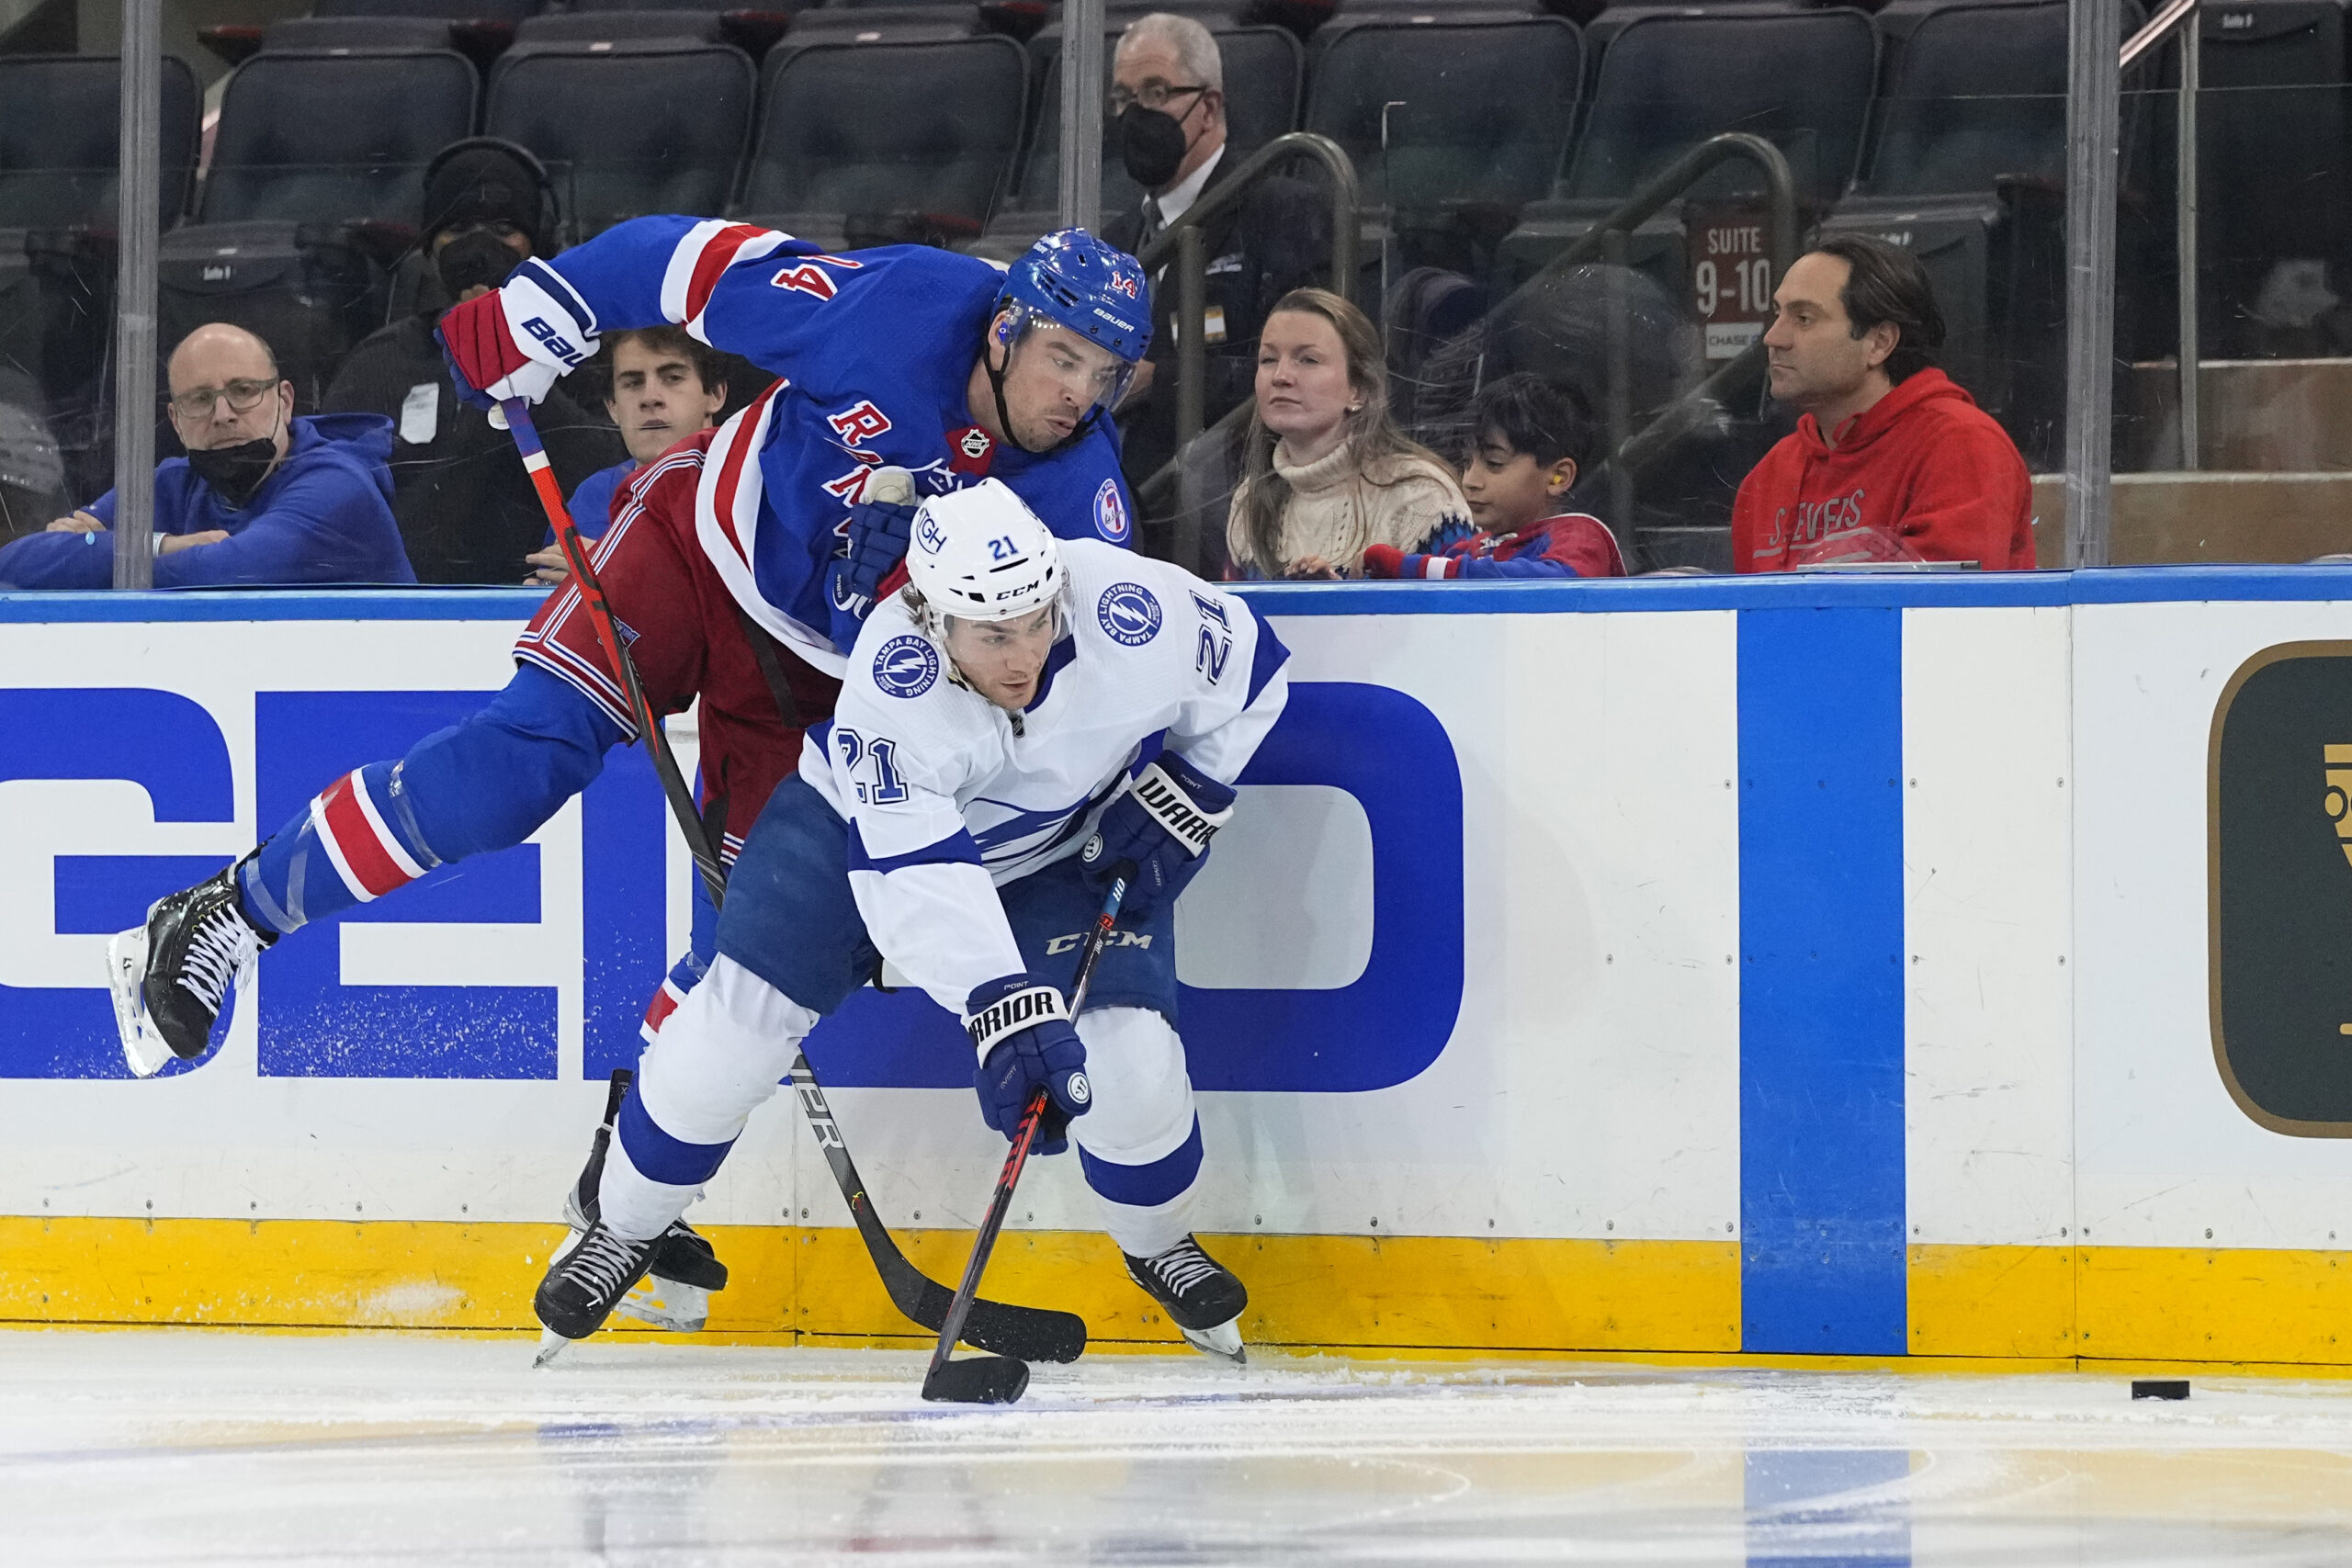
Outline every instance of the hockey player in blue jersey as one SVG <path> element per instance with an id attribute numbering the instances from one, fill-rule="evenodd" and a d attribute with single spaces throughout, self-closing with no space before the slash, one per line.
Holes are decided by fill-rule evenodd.
<path id="1" fill-rule="evenodd" d="M 895 468 L 911 474 L 917 499 L 998 478 L 1065 533 L 1125 546 L 1133 529 L 1108 414 L 1149 338 L 1148 298 L 1134 260 L 1075 230 L 1044 238 L 1007 273 L 974 258 L 914 246 L 831 256 L 769 230 L 686 218 L 649 218 L 623 224 L 549 264 L 527 261 L 502 288 L 452 310 L 441 329 L 461 396 L 538 400 L 563 371 L 593 355 L 602 330 L 673 322 L 786 378 L 718 431 L 676 447 L 639 474 L 594 559 L 657 713 L 703 700 L 705 810 L 723 795 L 723 840 L 731 850 L 798 757 L 802 728 L 824 717 L 855 629 L 903 556 L 915 506 L 868 498 L 868 481 Z M 637 735 L 618 682 L 570 584 L 551 594 L 517 644 L 514 677 L 482 710 L 391 761 L 368 764 L 333 782 L 278 832 L 216 877 L 164 898 L 111 945 L 109 976 L 127 1060 L 141 1077 L 205 1052 L 235 981 L 266 946 L 309 923 L 394 891 L 439 864 L 520 843 L 598 774 L 606 750 Z M 708 956 L 707 940 L 674 968 L 654 1014 L 690 987 Z"/>
<path id="2" fill-rule="evenodd" d="M 978 1052 L 975 1084 L 986 1122 L 1011 1136 L 1034 1090 L 1051 1095 L 1130 1273 L 1199 1348 L 1238 1359 L 1245 1288 L 1190 1235 L 1204 1150 L 1175 1021 L 1174 902 L 1233 808 L 1238 777 L 1280 715 L 1288 694 L 1287 650 L 1246 604 L 1168 564 L 1125 555 L 1098 541 L 1058 542 L 1007 488 L 989 483 L 927 502 L 916 518 L 908 587 L 875 610 L 853 649 L 834 720 L 808 735 L 801 769 L 773 794 L 735 866 L 710 971 L 646 1051 L 601 1175 L 598 1222 L 551 1265 L 535 1300 L 541 1324 L 565 1340 L 592 1335 L 650 1264 L 659 1240 L 718 1168 L 752 1111 L 774 1093 L 800 1041 L 886 960 L 964 1021 Z M 1072 1021 L 1063 998 L 1103 885 L 1124 861 L 1136 868 L 1122 912 L 1123 940 L 1103 948 L 1081 1016 Z"/>

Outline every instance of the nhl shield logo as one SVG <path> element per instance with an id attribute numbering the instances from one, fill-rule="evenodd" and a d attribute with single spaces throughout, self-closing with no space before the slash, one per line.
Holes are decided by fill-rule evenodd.
<path id="1" fill-rule="evenodd" d="M 1098 621 L 1106 635 L 1125 647 L 1139 647 L 1151 641 L 1161 626 L 1162 613 L 1157 599 L 1140 584 L 1123 581 L 1105 589 L 1098 603 Z"/>
<path id="2" fill-rule="evenodd" d="M 1098 491 L 1094 507 L 1097 529 L 1102 537 L 1114 544 L 1125 544 L 1131 531 L 1129 516 L 1116 479 L 1105 479 Z"/>
<path id="3" fill-rule="evenodd" d="M 873 668 L 873 679 L 878 689 L 893 696 L 907 699 L 918 697 L 933 686 L 940 669 L 938 653 L 928 638 L 910 634 L 894 637 L 878 650 Z"/>

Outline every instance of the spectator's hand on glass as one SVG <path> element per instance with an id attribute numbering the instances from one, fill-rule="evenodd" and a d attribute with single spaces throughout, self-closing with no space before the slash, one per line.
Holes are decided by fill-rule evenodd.
<path id="1" fill-rule="evenodd" d="M 1343 575 L 1330 561 L 1319 556 L 1307 556 L 1290 564 L 1284 574 L 1287 579 L 1297 581 L 1340 581 Z"/>
<path id="2" fill-rule="evenodd" d="M 168 555 L 190 548 L 224 542 L 231 536 L 225 530 L 212 529 L 183 535 L 164 535 L 158 538 L 157 550 L 158 555 Z"/>
<path id="3" fill-rule="evenodd" d="M 70 516 L 55 520 L 47 525 L 46 531 L 91 533 L 106 531 L 107 524 L 85 511 L 78 510 Z"/>
<path id="4" fill-rule="evenodd" d="M 523 581 L 526 586 L 558 586 L 568 581 L 569 572 L 560 547 L 552 545 L 526 556 L 526 561 L 534 570 Z"/>

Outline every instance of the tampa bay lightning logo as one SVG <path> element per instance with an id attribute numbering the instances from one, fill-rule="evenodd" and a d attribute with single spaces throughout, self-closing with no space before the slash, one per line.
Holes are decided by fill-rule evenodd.
<path id="1" fill-rule="evenodd" d="M 912 699 L 928 690 L 938 676 L 940 662 L 936 649 L 927 638 L 910 634 L 895 637 L 882 646 L 876 655 L 873 670 L 873 681 L 880 690 L 896 697 Z"/>
<path id="2" fill-rule="evenodd" d="M 1114 544 L 1125 543 L 1131 530 L 1129 515 L 1115 479 L 1105 479 L 1099 488 L 1094 505 L 1096 524 L 1100 536 Z"/>
<path id="3" fill-rule="evenodd" d="M 1098 620 L 1104 632 L 1114 640 L 1127 647 L 1138 647 L 1149 642 L 1160 628 L 1163 615 L 1158 601 L 1143 585 L 1122 581 L 1106 588 L 1098 603 Z"/>

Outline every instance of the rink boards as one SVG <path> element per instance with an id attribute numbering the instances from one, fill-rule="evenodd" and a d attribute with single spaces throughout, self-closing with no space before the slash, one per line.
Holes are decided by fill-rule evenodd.
<path id="1" fill-rule="evenodd" d="M 2352 1362 L 2352 572 L 2188 569 L 2030 576 L 1265 587 L 1250 592 L 1293 650 L 1294 706 L 1245 779 L 1241 809 L 1179 913 L 1182 1007 L 1209 1159 L 1201 1223 L 1251 1285 L 1253 1339 L 1331 1348 Z M 126 1080 L 99 984 L 104 935 L 282 823 L 338 771 L 401 750 L 503 683 L 529 592 L 0 597 L 0 1320 L 519 1326 L 612 1066 L 634 1060 L 637 1014 L 684 932 L 687 868 L 649 768 L 631 751 L 521 849 L 460 866 L 272 950 L 215 1054 L 157 1082 Z M 974 1115 L 961 1037 L 927 1002 L 865 992 L 809 1048 L 878 1208 L 934 1276 L 954 1279 L 1002 1149 Z M 908 1333 L 878 1291 L 798 1111 L 785 1095 L 763 1110 L 698 1211 L 736 1270 L 713 1331 L 861 1338 Z M 1078 1307 L 1103 1343 L 1169 1339 L 1120 1275 L 1070 1161 L 1050 1160 L 1024 1179 L 990 1293 Z"/>

